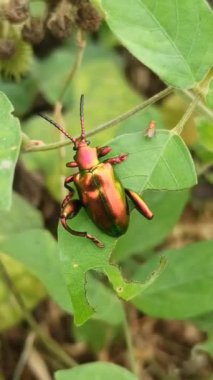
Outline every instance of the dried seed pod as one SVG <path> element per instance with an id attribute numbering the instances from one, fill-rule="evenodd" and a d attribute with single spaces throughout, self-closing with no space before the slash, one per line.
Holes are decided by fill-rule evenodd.
<path id="1" fill-rule="evenodd" d="M 94 32 L 98 30 L 100 26 L 102 19 L 100 15 L 94 7 L 89 3 L 85 2 L 81 4 L 80 5 L 78 9 L 76 22 L 77 24 L 82 30 L 87 31 Z"/>
<path id="2" fill-rule="evenodd" d="M 20 23 L 26 20 L 29 16 L 29 10 L 28 1 L 26 0 L 11 0 L 5 5 L 4 10 L 4 14 L 8 21 L 9 21 L 12 23 Z"/>
<path id="3" fill-rule="evenodd" d="M 44 23 L 42 19 L 37 17 L 31 17 L 29 21 L 23 26 L 22 32 L 22 36 L 24 40 L 33 44 L 37 44 L 41 42 L 45 36 Z"/>
<path id="4" fill-rule="evenodd" d="M 16 50 L 16 42 L 11 38 L 0 38 L 0 60 L 7 60 L 9 59 L 15 54 Z"/>
<path id="5" fill-rule="evenodd" d="M 76 7 L 70 3 L 66 0 L 62 0 L 59 4 L 50 15 L 50 16 L 47 22 L 47 26 L 48 28 L 54 36 L 61 39 L 69 37 L 75 24 L 76 13 L 77 11 Z"/>

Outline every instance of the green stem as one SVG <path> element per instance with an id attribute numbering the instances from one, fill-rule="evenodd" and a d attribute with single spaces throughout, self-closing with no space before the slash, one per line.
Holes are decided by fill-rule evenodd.
<path id="1" fill-rule="evenodd" d="M 125 313 L 125 310 L 128 308 L 124 307 L 124 314 L 123 326 L 126 343 L 126 344 L 128 351 L 129 365 L 131 370 L 138 379 L 137 366 L 137 364 L 135 359 L 134 350 L 131 333 L 130 334 L 130 329 L 128 324 L 127 315 L 127 310 Z"/>
<path id="2" fill-rule="evenodd" d="M 78 30 L 77 33 L 77 43 L 78 49 L 74 63 L 73 67 L 72 67 L 70 72 L 66 79 L 63 87 L 60 93 L 58 98 L 58 102 L 62 102 L 63 99 L 67 89 L 70 83 L 74 77 L 80 66 L 82 61 L 85 49 L 86 43 L 86 42 L 83 38 L 83 32 L 80 30 Z"/>
<path id="3" fill-rule="evenodd" d="M 144 102 L 138 105 L 126 112 L 120 115 L 115 118 L 100 125 L 91 131 L 87 133 L 86 132 L 86 137 L 92 136 L 97 134 L 116 125 L 121 122 L 129 118 L 138 112 L 143 110 L 149 106 L 155 103 L 169 94 L 173 91 L 173 87 L 169 87 L 155 95 Z M 72 144 L 71 143 L 68 139 L 67 141 L 54 143 L 46 145 L 38 146 L 32 146 L 25 150 L 24 152 L 34 152 L 50 150 L 56 149 L 66 145 Z"/>
<path id="4" fill-rule="evenodd" d="M 60 359 L 61 363 L 67 367 L 72 367 L 77 365 L 74 359 L 73 359 L 63 350 L 59 344 L 50 337 L 44 333 L 30 313 L 27 308 L 24 302 L 15 285 L 11 279 L 1 259 L 0 260 L 0 273 L 5 283 L 9 290 L 13 295 L 24 316 L 28 323 L 46 348 L 55 356 Z"/>
<path id="5" fill-rule="evenodd" d="M 208 117 L 212 119 L 213 119 L 213 111 L 209 108 L 201 101 L 199 101 L 197 105 L 200 110 L 201 111 Z M 188 98 L 192 100 L 196 97 L 191 91 L 187 90 L 184 90 L 179 93 L 186 95 L 185 96 Z"/>
<path id="6" fill-rule="evenodd" d="M 176 134 L 180 135 L 181 134 L 186 123 L 189 119 L 194 111 L 200 99 L 201 95 L 199 94 L 196 95 L 196 96 L 190 104 L 180 121 L 178 123 L 172 130 L 173 133 Z"/>

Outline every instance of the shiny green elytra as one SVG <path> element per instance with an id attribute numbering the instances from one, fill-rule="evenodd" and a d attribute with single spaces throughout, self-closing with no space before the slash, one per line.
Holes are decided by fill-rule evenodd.
<path id="1" fill-rule="evenodd" d="M 131 199 L 138 211 L 148 219 L 150 219 L 154 216 L 145 203 L 138 194 L 131 190 L 124 188 L 114 172 L 113 165 L 121 163 L 127 158 L 128 153 L 122 153 L 115 157 L 109 158 L 100 163 L 99 158 L 108 154 L 111 150 L 110 146 L 98 147 L 90 147 L 89 142 L 85 139 L 84 120 L 83 106 L 84 102 L 84 95 L 81 95 L 80 104 L 80 112 L 81 134 L 79 138 L 75 138 L 69 135 L 65 130 L 52 120 L 44 115 L 40 115 L 52 124 L 73 142 L 73 148 L 76 152 L 74 156 L 74 161 L 68 162 L 65 166 L 73 168 L 78 166 L 78 172 L 65 178 L 64 186 L 70 191 L 62 203 L 60 216 L 63 227 L 71 234 L 89 239 L 98 247 L 102 248 L 103 244 L 93 236 L 86 232 L 75 231 L 67 224 L 67 220 L 74 218 L 82 207 L 84 207 L 88 215 L 98 228 L 110 236 L 118 237 L 125 233 L 129 224 L 129 209 L 127 197 Z M 75 184 L 79 197 L 76 201 L 72 199 L 74 191 L 70 185 L 71 181 Z"/>

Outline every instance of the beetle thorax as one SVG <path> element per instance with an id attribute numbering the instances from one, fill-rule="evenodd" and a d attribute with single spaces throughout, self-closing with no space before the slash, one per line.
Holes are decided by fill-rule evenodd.
<path id="1" fill-rule="evenodd" d="M 97 150 L 98 149 L 89 147 L 87 144 L 81 144 L 78 148 L 76 153 L 74 157 L 75 160 L 78 165 L 79 169 L 84 170 L 90 169 L 97 165 L 98 165 L 99 162 L 97 154 Z"/>

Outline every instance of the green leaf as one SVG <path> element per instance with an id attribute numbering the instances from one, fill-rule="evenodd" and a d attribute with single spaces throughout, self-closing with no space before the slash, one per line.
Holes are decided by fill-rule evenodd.
<path id="1" fill-rule="evenodd" d="M 208 92 L 206 96 L 206 104 L 207 104 L 209 108 L 213 109 L 213 79 L 211 79 L 209 85 Z"/>
<path id="2" fill-rule="evenodd" d="M 2 81 L 0 83 L 1 90 L 6 94 L 14 106 L 15 114 L 18 115 L 22 115 L 30 111 L 32 105 L 36 97 L 37 93 L 37 83 L 35 79 L 32 75 L 31 75 L 26 78 L 22 79 L 21 79 L 19 83 Z"/>
<path id="3" fill-rule="evenodd" d="M 117 56 L 110 50 L 96 45 L 89 45 L 86 50 L 85 57 L 80 70 L 80 75 L 77 75 L 72 84 L 74 95 L 73 108 L 67 113 L 66 118 L 68 129 L 72 135 L 79 135 L 80 130 L 79 121 L 79 99 L 83 89 L 85 96 L 85 127 L 87 132 L 93 129 L 97 126 L 121 114 L 142 101 L 141 97 L 132 90 L 123 77 Z M 119 125 L 104 131 L 100 134 L 95 135 L 91 139 L 92 145 L 103 143 L 114 137 L 116 131 Z M 68 151 L 70 156 L 70 148 Z"/>
<path id="4" fill-rule="evenodd" d="M 119 136 L 113 140 L 110 144 L 112 148 L 113 156 L 123 152 L 128 152 L 128 159 L 115 169 L 122 182 L 125 186 L 140 193 L 147 188 L 165 189 L 166 188 L 173 190 L 180 189 L 191 186 L 196 183 L 196 179 L 194 167 L 188 151 L 186 147 L 180 138 L 168 131 L 159 130 L 153 139 L 145 139 L 143 132 Z M 144 288 L 149 285 L 159 273 L 158 271 L 154 275 L 146 284 L 132 283 L 125 281 L 117 267 L 109 263 L 110 256 L 116 244 L 116 239 L 106 235 L 95 226 L 88 217 L 83 209 L 78 216 L 71 221 L 73 230 L 87 231 L 104 243 L 104 249 L 97 248 L 90 242 L 79 237 L 73 236 L 68 233 L 61 227 L 59 229 L 59 242 L 61 253 L 61 260 L 65 276 L 68 289 L 71 297 L 74 310 L 75 320 L 77 325 L 84 323 L 94 312 L 85 295 L 85 273 L 92 269 L 99 270 L 107 275 L 114 289 L 121 298 L 128 300 L 141 293 Z"/>
<path id="5" fill-rule="evenodd" d="M 14 117 L 11 113 L 13 112 L 13 106 L 4 94 L 0 91 L 0 122 L 1 126 L 0 131 L 0 180 L 1 184 L 0 191 L 0 209 L 5 210 L 9 210 L 11 206 L 12 198 L 12 185 L 15 167 L 19 152 L 21 141 L 20 127 L 18 119 Z"/>
<path id="6" fill-rule="evenodd" d="M 111 157 L 123 152 L 128 153 L 128 159 L 121 164 L 115 167 L 115 170 L 122 182 L 123 186 L 131 189 L 141 194 L 146 189 L 171 190 L 181 190 L 192 186 L 196 184 L 196 177 L 194 165 L 192 159 L 188 150 L 182 139 L 178 136 L 167 130 L 158 130 L 155 137 L 151 139 L 147 139 L 142 132 L 119 136 L 108 144 L 112 147 Z"/>
<path id="7" fill-rule="evenodd" d="M 12 206 L 10 211 L 0 211 L 0 240 L 7 236 L 11 236 L 11 234 L 21 232 L 29 229 L 36 228 L 42 228 L 43 224 L 42 217 L 39 211 L 32 207 L 29 203 L 16 193 L 13 193 L 12 200 Z"/>
<path id="8" fill-rule="evenodd" d="M 129 0 L 131 1 L 98 0 L 105 14 L 107 23 L 112 30 L 128 50 L 142 62 L 151 69 L 165 81 L 175 87 L 186 88 L 192 87 L 203 78 L 212 65 L 213 57 L 213 50 L 211 46 L 212 36 L 213 20 L 210 8 L 205 0 L 200 0 L 170 1 L 170 2 L 151 0 Z"/>
<path id="9" fill-rule="evenodd" d="M 209 332 L 213 331 L 213 311 L 210 311 L 210 312 L 196 316 L 195 318 L 191 318 L 190 321 L 191 322 L 197 326 L 201 331 Z"/>
<path id="10" fill-rule="evenodd" d="M 41 92 L 49 103 L 53 105 L 58 101 L 61 92 L 69 75 L 72 68 L 76 52 L 70 49 L 69 51 L 66 49 L 62 48 L 55 51 L 45 59 L 39 62 L 36 67 L 38 80 L 38 85 Z M 72 95 L 71 89 L 69 85 L 69 89 L 70 90 L 66 91 L 66 95 L 63 102 L 66 106 L 70 106 L 70 99 Z"/>
<path id="11" fill-rule="evenodd" d="M 121 301 L 117 298 L 113 292 L 102 283 L 89 274 L 87 276 L 86 292 L 89 303 L 96 312 L 94 315 L 94 319 L 103 321 L 111 325 L 117 325 L 122 323 L 125 317 L 124 312 Z"/>
<path id="12" fill-rule="evenodd" d="M 45 296 L 45 291 L 43 287 L 36 278 L 29 273 L 24 266 L 3 254 L 0 247 L 0 258 L 8 272 L 10 277 L 21 295 L 25 303 L 26 307 L 30 310 L 34 308 Z M 10 328 L 16 324 L 21 320 L 23 316 L 22 312 L 20 308 L 16 302 L 13 296 L 8 289 L 2 278 L 0 278 L 0 331 Z"/>
<path id="13" fill-rule="evenodd" d="M 124 368 L 114 364 L 110 363 L 98 362 L 93 363 L 85 364 L 69 370 L 60 370 L 55 373 L 55 380 L 80 380 L 84 379 L 89 380 L 109 380 L 109 378 L 112 380 L 136 380 L 135 376 Z"/>
<path id="14" fill-rule="evenodd" d="M 196 126 L 198 134 L 198 143 L 209 152 L 213 153 L 213 123 L 207 120 L 203 119 L 199 119 Z"/>
<path id="15" fill-rule="evenodd" d="M 22 159 L 26 167 L 31 171 L 40 171 L 44 176 L 44 182 L 52 196 L 59 200 L 61 195 L 60 190 L 61 163 L 60 158 L 60 154 L 59 150 L 55 149 L 44 152 L 40 152 L 28 153 L 22 155 Z M 45 144 L 56 142 L 60 140 L 60 135 L 58 131 L 52 126 L 40 117 L 33 117 L 23 124 L 23 130 L 31 139 L 36 140 L 42 140 Z M 65 167 L 65 161 L 64 164 Z"/>
<path id="16" fill-rule="evenodd" d="M 209 333 L 208 336 L 207 340 L 205 340 L 205 341 L 201 343 L 196 345 L 195 348 L 196 350 L 200 350 L 205 352 L 211 355 L 212 357 L 213 353 L 213 331 L 210 335 Z"/>
<path id="17" fill-rule="evenodd" d="M 151 191 L 145 194 L 143 198 L 154 214 L 154 217 L 151 222 L 142 217 L 135 209 L 131 215 L 131 220 L 129 228 L 126 234 L 121 237 L 118 242 L 113 253 L 113 257 L 120 261 L 125 259 L 133 254 L 140 253 L 150 249 L 163 242 L 167 235 L 177 222 L 188 199 L 190 193 L 186 190 L 170 192 L 167 191 L 159 192 Z"/>
<path id="18" fill-rule="evenodd" d="M 33 274 L 42 282 L 53 299 L 65 310 L 70 313 L 72 313 L 72 307 L 69 295 L 62 275 L 60 269 L 59 259 L 58 255 L 57 244 L 48 231 L 36 229 L 38 230 L 29 230 L 11 235 L 0 242 L 0 250 L 6 254 L 24 264 L 28 269 Z"/>
<path id="19" fill-rule="evenodd" d="M 61 263 L 67 286 L 72 302 L 74 313 L 74 318 L 76 325 L 81 325 L 93 315 L 94 311 L 92 307 L 89 303 L 85 293 L 86 273 L 91 270 L 95 270 L 103 272 L 108 278 L 118 295 L 125 300 L 129 300 L 141 292 L 145 287 L 150 285 L 159 274 L 160 266 L 156 272 L 143 284 L 135 283 L 131 283 L 124 279 L 118 267 L 109 263 L 109 259 L 112 251 L 116 243 L 116 240 L 100 231 L 87 217 L 84 210 L 81 211 L 77 218 L 72 221 L 72 228 L 78 230 L 79 230 L 79 226 L 82 231 L 88 230 L 90 234 L 97 236 L 104 244 L 104 248 L 101 249 L 96 247 L 89 241 L 87 241 L 83 238 L 72 236 L 60 225 L 59 227 L 58 234 L 59 244 L 61 252 Z"/>
<path id="20" fill-rule="evenodd" d="M 148 288 L 143 292 L 142 296 L 137 297 L 133 302 L 138 309 L 148 314 L 156 317 L 172 319 L 182 319 L 194 317 L 213 310 L 213 299 L 212 295 L 213 283 L 213 241 L 204 241 L 189 245 L 180 249 L 173 249 L 163 252 L 167 261 L 166 267 L 161 276 Z M 155 267 L 157 258 L 155 258 L 136 271 L 134 278 L 135 280 L 142 281 L 154 266 Z"/>

